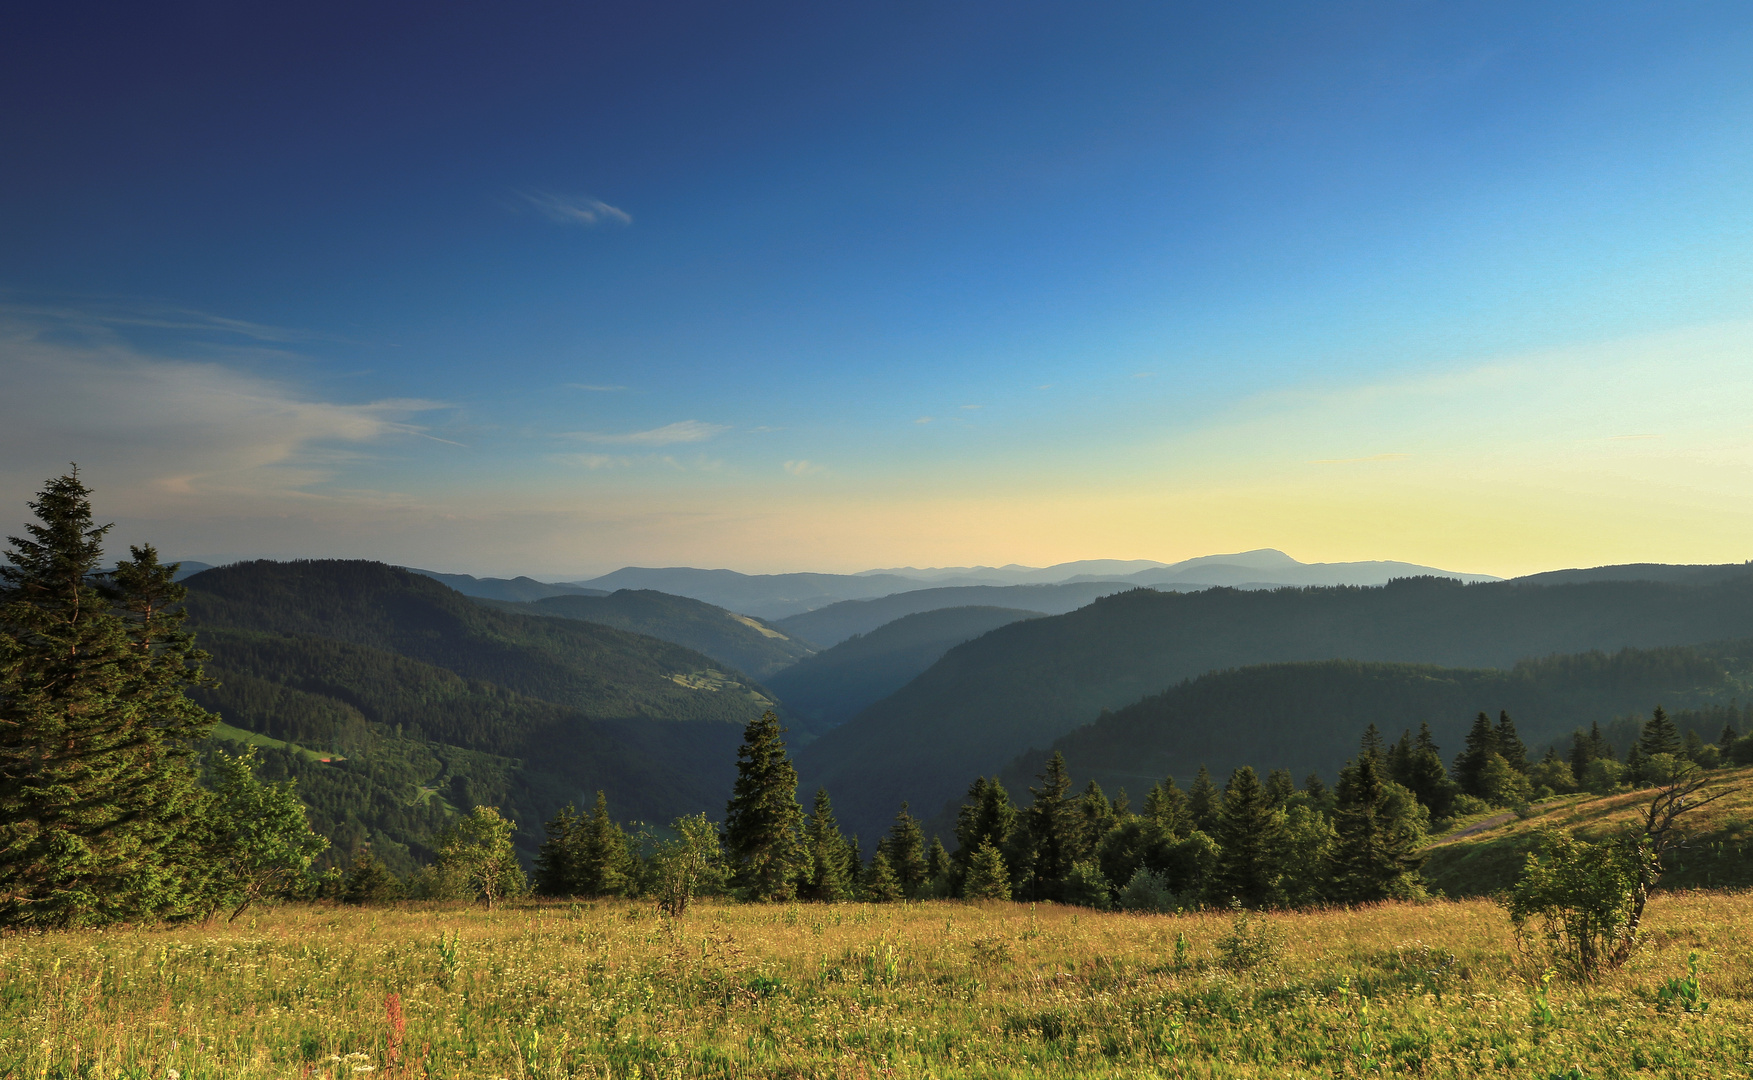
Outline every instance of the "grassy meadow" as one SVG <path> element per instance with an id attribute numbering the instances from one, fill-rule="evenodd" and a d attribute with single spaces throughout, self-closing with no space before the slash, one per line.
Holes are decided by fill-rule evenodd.
<path id="1" fill-rule="evenodd" d="M 1268 916 L 1238 936 L 1230 913 L 1142 916 L 1018 904 L 702 906 L 676 924 L 633 902 L 357 909 L 296 905 L 203 927 L 0 937 L 0 1076 L 41 1078 L 470 1077 L 1285 1077 L 1289 1076 L 1744 1077 L 1753 1074 L 1753 893 L 1697 892 L 1658 895 L 1650 909 L 1648 942 L 1627 967 L 1590 986 L 1555 979 L 1541 1001 L 1538 966 L 1519 959 L 1504 912 L 1483 899 Z M 1686 973 L 1696 953 L 1704 1007 L 1662 1003 L 1657 989 Z"/>

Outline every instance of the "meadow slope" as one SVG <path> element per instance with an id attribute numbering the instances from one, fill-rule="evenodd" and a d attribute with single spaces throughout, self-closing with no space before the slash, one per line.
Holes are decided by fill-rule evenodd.
<path id="1" fill-rule="evenodd" d="M 357 910 L 299 905 L 214 926 L 0 938 L 0 1076 L 92 1078 L 425 1077 L 1314 1077 L 1394 1075 L 1528 1078 L 1745 1077 L 1753 1060 L 1753 895 L 1716 892 L 1659 895 L 1650 905 L 1648 943 L 1624 969 L 1589 985 L 1554 982 L 1547 1019 L 1531 996 L 1539 973 L 1519 962 L 1503 910 L 1482 900 L 1269 916 L 1285 943 L 1278 961 L 1239 971 L 1222 962 L 1229 915 L 1138 916 L 1015 904 L 704 906 L 676 925 L 631 902 Z M 1658 1007 L 1654 992 L 1664 981 L 1685 975 L 1690 954 L 1700 958 L 1705 1012 Z"/>

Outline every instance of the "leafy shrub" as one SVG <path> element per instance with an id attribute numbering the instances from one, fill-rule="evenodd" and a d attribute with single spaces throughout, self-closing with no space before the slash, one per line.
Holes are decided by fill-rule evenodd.
<path id="1" fill-rule="evenodd" d="M 1164 875 L 1146 868 L 1139 868 L 1120 892 L 1119 905 L 1121 909 L 1129 912 L 1166 913 L 1174 911 L 1177 906 L 1177 899 Z"/>
<path id="2" fill-rule="evenodd" d="M 1110 910 L 1113 906 L 1111 885 L 1094 862 L 1087 861 L 1075 864 L 1061 886 L 1061 898 L 1065 904 L 1094 908 L 1098 910 Z"/>
<path id="3" fill-rule="evenodd" d="M 1583 788 L 1591 793 L 1599 795 L 1609 794 L 1617 790 L 1623 781 L 1626 768 L 1622 763 L 1607 758 L 1598 758 L 1589 762 L 1580 781 Z"/>
<path id="4" fill-rule="evenodd" d="M 1699 976 L 1698 953 L 1690 952 L 1688 959 L 1688 975 L 1684 978 L 1674 977 L 1665 981 L 1654 993 L 1657 1007 L 1663 1009 L 1678 1008 L 1689 1013 L 1700 1013 L 1708 1010 L 1709 1004 L 1703 997 Z"/>
<path id="5" fill-rule="evenodd" d="M 1216 944 L 1221 964 L 1229 970 L 1240 972 L 1276 966 L 1282 958 L 1284 946 L 1284 931 L 1264 917 L 1238 906 L 1230 934 L 1220 939 Z"/>
<path id="6" fill-rule="evenodd" d="M 1507 901 L 1520 945 L 1527 949 L 1526 931 L 1530 921 L 1538 921 L 1541 938 L 1558 962 L 1572 966 L 1583 978 L 1592 978 L 1601 967 L 1620 964 L 1634 944 L 1636 929 L 1634 915 L 1639 885 L 1651 871 L 1652 854 L 1640 844 L 1618 839 L 1591 844 L 1565 832 L 1546 832 L 1540 850 L 1529 855 L 1524 872 Z"/>

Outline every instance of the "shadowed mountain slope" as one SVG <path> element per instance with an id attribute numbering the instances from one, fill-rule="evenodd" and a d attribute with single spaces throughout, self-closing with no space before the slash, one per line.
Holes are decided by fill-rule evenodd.
<path id="1" fill-rule="evenodd" d="M 968 586 L 923 589 L 866 600 L 850 600 L 775 621 L 776 626 L 825 648 L 839 643 L 856 634 L 866 634 L 908 615 L 935 610 L 970 607 L 1007 608 L 1035 613 L 1061 614 L 1086 605 L 1097 598 L 1132 588 L 1126 584 L 1109 581 L 1050 585 Z"/>
<path id="2" fill-rule="evenodd" d="M 1661 703 L 1671 710 L 1726 702 L 1747 690 L 1745 657 L 1753 642 L 1713 649 L 1680 647 L 1556 656 L 1522 662 L 1509 669 L 1471 669 L 1402 664 L 1329 661 L 1252 666 L 1206 674 L 1112 712 L 1012 761 L 1000 775 L 1013 792 L 1026 790 L 1052 751 L 1062 752 L 1079 785 L 1092 777 L 1111 793 L 1121 786 L 1138 793 L 1171 774 L 1185 787 L 1203 763 L 1221 780 L 1244 763 L 1263 775 L 1273 768 L 1288 768 L 1299 782 L 1312 770 L 1333 782 L 1341 765 L 1356 753 L 1359 735 L 1373 722 L 1390 741 L 1428 721 L 1447 762 L 1459 752 L 1474 715 L 1508 710 L 1525 742 L 1538 748 L 1582 726 L 1627 714 L 1645 714 Z"/>
<path id="3" fill-rule="evenodd" d="M 485 601 L 501 610 L 515 613 L 575 619 L 637 633 L 686 646 L 757 679 L 764 679 L 813 653 L 813 646 L 759 619 L 731 612 L 706 602 L 649 590 L 624 589 L 605 596 L 556 596 L 525 604 Z"/>
<path id="4" fill-rule="evenodd" d="M 1039 617 L 1041 613 L 996 607 L 962 607 L 930 611 L 905 616 L 865 634 L 853 636 L 770 677 L 766 684 L 794 714 L 820 728 L 837 726 L 872 703 L 893 693 L 936 662 L 949 648 L 1019 619 Z"/>
<path id="5" fill-rule="evenodd" d="M 902 800 L 935 809 L 981 773 L 991 773 L 1028 748 L 1041 746 L 1096 717 L 1102 708 L 1118 708 L 1210 670 L 1275 662 L 1340 659 L 1508 668 L 1521 658 L 1631 647 L 1645 648 L 1753 637 L 1752 576 L 1711 588 L 1624 581 L 1547 587 L 1502 583 L 1467 585 L 1440 579 L 1407 579 L 1378 588 L 1316 588 L 1250 592 L 1224 589 L 1179 593 L 1141 589 L 1110 596 L 1068 614 L 1010 624 L 953 649 L 913 682 L 797 753 L 806 788 L 827 784 L 843 820 L 860 831 L 887 821 Z"/>

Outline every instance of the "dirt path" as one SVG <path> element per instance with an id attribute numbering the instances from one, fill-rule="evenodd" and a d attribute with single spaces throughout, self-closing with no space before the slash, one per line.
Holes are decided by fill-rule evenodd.
<path id="1" fill-rule="evenodd" d="M 1479 832 L 1504 824 L 1516 816 L 1514 811 L 1506 811 L 1486 818 L 1472 824 L 1446 837 L 1431 844 L 1431 847 L 1442 846 L 1459 840 Z"/>

